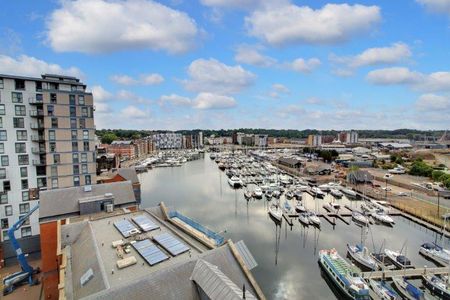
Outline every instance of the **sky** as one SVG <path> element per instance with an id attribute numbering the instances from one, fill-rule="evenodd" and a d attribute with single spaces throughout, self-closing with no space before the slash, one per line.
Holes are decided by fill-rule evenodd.
<path id="1" fill-rule="evenodd" d="M 93 93 L 96 108 L 95 117 L 97 128 L 149 129 L 153 130 L 257 128 L 296 129 L 450 129 L 450 0 L 307 1 L 281 0 L 84 0 L 42 1 L 15 0 L 1 2 L 0 17 L 0 73 L 33 76 L 50 73 L 78 76 Z"/>

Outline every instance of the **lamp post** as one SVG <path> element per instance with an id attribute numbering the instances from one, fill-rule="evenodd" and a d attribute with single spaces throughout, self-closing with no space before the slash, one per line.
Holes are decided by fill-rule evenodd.
<path id="1" fill-rule="evenodd" d="M 438 200 L 437 205 L 438 203 L 437 214 L 438 218 L 440 218 L 440 191 L 437 191 Z"/>

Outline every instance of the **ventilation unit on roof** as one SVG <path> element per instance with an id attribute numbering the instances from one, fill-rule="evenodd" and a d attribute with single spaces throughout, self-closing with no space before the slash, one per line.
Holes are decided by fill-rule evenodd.
<path id="1" fill-rule="evenodd" d="M 113 194 L 111 193 L 105 193 L 104 196 L 105 199 L 109 199 L 113 198 Z"/>
<path id="2" fill-rule="evenodd" d="M 94 276 L 93 270 L 90 268 L 81 276 L 80 281 L 81 286 L 83 286 L 91 280 Z"/>
<path id="3" fill-rule="evenodd" d="M 92 190 L 92 186 L 91 185 L 87 185 L 85 186 L 84 187 L 84 192 L 91 192 Z"/>

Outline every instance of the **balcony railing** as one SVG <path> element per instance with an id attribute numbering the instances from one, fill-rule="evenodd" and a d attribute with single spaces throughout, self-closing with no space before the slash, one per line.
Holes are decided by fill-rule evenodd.
<path id="1" fill-rule="evenodd" d="M 31 123 L 31 129 L 37 129 L 35 130 L 44 129 L 44 125 L 40 123 Z"/>
<path id="2" fill-rule="evenodd" d="M 39 99 L 41 100 L 34 98 L 36 97 L 29 97 L 29 104 L 32 105 L 36 105 L 43 104 L 43 99 Z"/>
<path id="3" fill-rule="evenodd" d="M 40 117 L 44 116 L 44 111 L 42 110 L 30 110 L 30 116 L 33 117 Z"/>
<path id="4" fill-rule="evenodd" d="M 32 141 L 35 142 L 43 142 L 45 141 L 45 137 L 40 135 L 32 135 L 31 138 Z"/>
<path id="5" fill-rule="evenodd" d="M 43 160 L 33 160 L 32 163 L 34 166 L 41 166 L 46 164 L 47 163 Z"/>
<path id="6" fill-rule="evenodd" d="M 41 154 L 46 153 L 46 150 L 41 148 L 32 147 L 31 152 L 34 154 Z"/>

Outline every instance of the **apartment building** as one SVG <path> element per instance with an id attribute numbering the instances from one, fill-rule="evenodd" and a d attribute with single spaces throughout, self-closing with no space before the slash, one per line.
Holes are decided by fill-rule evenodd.
<path id="1" fill-rule="evenodd" d="M 159 150 L 176 149 L 181 149 L 183 145 L 183 141 L 182 134 L 176 133 L 168 132 L 166 133 L 160 133 L 153 135 L 153 139 L 155 146 L 155 148 Z"/>
<path id="2" fill-rule="evenodd" d="M 86 93 L 86 86 L 74 77 L 46 74 L 39 78 L 5 75 L 0 74 L 0 203 L 1 241 L 7 240 L 7 229 L 39 202 L 39 191 L 43 190 L 95 184 L 96 180 L 96 160 L 94 140 L 95 129 L 93 114 L 94 110 L 92 93 Z M 28 237 L 39 234 L 38 213 L 34 213 L 31 217 L 16 235 L 17 238 Z"/>
<path id="3" fill-rule="evenodd" d="M 107 149 L 108 153 L 113 153 L 119 157 L 122 158 L 132 159 L 136 157 L 136 147 L 133 141 L 130 140 L 126 141 L 125 141 L 118 140 L 114 141 L 109 145 Z"/>
<path id="4" fill-rule="evenodd" d="M 322 135 L 309 135 L 307 139 L 307 144 L 308 146 L 317 147 L 321 145 L 322 145 Z"/>
<path id="5" fill-rule="evenodd" d="M 358 142 L 358 132 L 354 131 L 343 131 L 338 134 L 338 139 L 341 143 L 350 144 L 357 144 Z"/>

